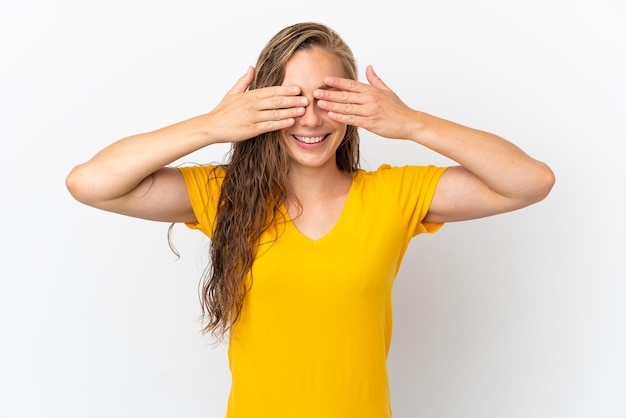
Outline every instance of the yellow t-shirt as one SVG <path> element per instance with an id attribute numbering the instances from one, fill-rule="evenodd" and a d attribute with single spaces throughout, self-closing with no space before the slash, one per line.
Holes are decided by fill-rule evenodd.
<path id="1" fill-rule="evenodd" d="M 383 164 L 376 172 L 359 171 L 355 174 L 342 214 L 333 229 L 321 239 L 313 240 L 305 236 L 289 221 L 279 227 L 279 237 L 271 243 L 261 245 L 252 269 L 253 283 L 245 298 L 243 310 L 229 337 L 229 360 L 232 380 L 227 418 L 391 418 L 391 411 L 386 362 L 391 340 L 392 320 L 392 285 L 411 237 L 420 233 L 437 231 L 442 225 L 423 223 L 439 179 L 445 167 L 392 167 Z M 181 167 L 198 222 L 188 226 L 199 229 L 210 237 L 219 195 L 220 181 L 209 176 L 210 166 Z M 261 242 L 275 238 L 271 232 Z"/>

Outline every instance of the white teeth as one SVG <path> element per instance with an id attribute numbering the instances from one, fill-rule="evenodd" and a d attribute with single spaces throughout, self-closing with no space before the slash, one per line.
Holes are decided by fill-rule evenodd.
<path id="1" fill-rule="evenodd" d="M 303 142 L 309 144 L 313 144 L 321 142 L 324 138 L 324 136 L 315 137 L 311 137 L 295 136 L 294 134 L 294 136 L 299 142 Z"/>

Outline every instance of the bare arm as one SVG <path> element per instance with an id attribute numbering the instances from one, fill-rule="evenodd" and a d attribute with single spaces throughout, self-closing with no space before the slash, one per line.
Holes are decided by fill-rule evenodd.
<path id="1" fill-rule="evenodd" d="M 182 175 L 174 168 L 165 167 L 177 159 L 211 143 L 202 130 L 206 116 L 201 116 L 187 121 L 151 132 L 135 135 L 119 140 L 100 151 L 88 161 L 73 168 L 65 181 L 70 192 L 78 201 L 97 208 L 126 215 L 153 220 L 178 222 L 195 220 Z"/>
<path id="2" fill-rule="evenodd" d="M 195 222 L 185 183 L 179 171 L 166 166 L 174 161 L 197 150 L 215 143 L 242 141 L 262 133 L 285 128 L 292 125 L 295 117 L 303 113 L 307 99 L 299 95 L 300 89 L 294 86 L 282 86 L 246 91 L 254 76 L 254 70 L 250 67 L 212 112 L 154 131 L 131 136 L 120 140 L 103 149 L 88 161 L 73 168 L 66 179 L 67 188 L 78 201 L 97 208 L 126 215 L 147 219 L 172 222 Z"/>
<path id="3" fill-rule="evenodd" d="M 457 221 L 477 218 L 515 210 L 537 202 L 546 197 L 554 183 L 554 175 L 547 165 L 529 156 L 512 143 L 493 134 L 467 127 L 412 109 L 402 102 L 395 93 L 388 88 L 369 66 L 366 73 L 370 85 L 355 81 L 329 77 L 325 82 L 338 91 L 320 89 L 315 92 L 319 107 L 329 111 L 329 116 L 338 121 L 364 128 L 383 137 L 410 140 L 433 150 L 455 161 L 460 165 L 447 169 L 439 181 L 426 221 L 433 222 Z"/>
<path id="4" fill-rule="evenodd" d="M 440 179 L 426 221 L 435 222 L 455 221 L 478 218 L 519 209 L 535 203 L 545 198 L 554 184 L 554 175 L 547 165 L 529 156 L 512 143 L 491 133 L 473 129 L 419 112 L 416 118 L 421 127 L 415 127 L 415 133 L 411 140 L 434 150 L 458 162 L 461 166 L 449 168 Z"/>

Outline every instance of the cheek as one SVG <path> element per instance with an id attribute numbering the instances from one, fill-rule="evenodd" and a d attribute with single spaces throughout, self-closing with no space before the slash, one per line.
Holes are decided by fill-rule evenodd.
<path id="1" fill-rule="evenodd" d="M 347 125 L 343 124 L 336 124 L 335 128 L 339 138 L 341 138 L 342 141 L 345 136 L 346 136 L 347 130 Z"/>

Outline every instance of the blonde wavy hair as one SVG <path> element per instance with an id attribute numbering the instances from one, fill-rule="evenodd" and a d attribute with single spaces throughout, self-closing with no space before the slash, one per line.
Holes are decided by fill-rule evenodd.
<path id="1" fill-rule="evenodd" d="M 283 203 L 289 199 L 298 202 L 288 185 L 288 158 L 279 139 L 279 132 L 275 131 L 262 134 L 245 141 L 233 144 L 226 163 L 220 166 L 223 170 L 214 169 L 213 175 L 223 177 L 216 218 L 210 249 L 210 262 L 202 277 L 199 290 L 202 311 L 203 333 L 209 333 L 221 340 L 229 332 L 241 313 L 246 293 L 252 284 L 252 276 L 248 282 L 246 278 L 251 272 L 261 235 L 270 228 L 282 216 L 281 209 Z M 322 48 L 335 54 L 340 61 L 346 78 L 357 80 L 357 67 L 352 51 L 336 32 L 323 24 L 311 22 L 305 22 L 289 26 L 279 31 L 266 45 L 258 58 L 255 78 L 248 89 L 256 89 L 283 84 L 286 64 L 295 52 L 312 48 Z M 359 136 L 356 126 L 349 126 L 336 154 L 337 167 L 344 172 L 353 172 L 359 169 Z"/>

